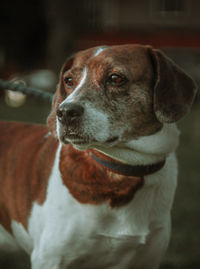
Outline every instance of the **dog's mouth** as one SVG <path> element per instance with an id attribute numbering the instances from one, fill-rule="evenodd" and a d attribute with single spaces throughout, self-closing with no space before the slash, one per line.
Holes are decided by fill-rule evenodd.
<path id="1" fill-rule="evenodd" d="M 118 141 L 119 137 L 117 136 L 113 136 L 115 137 L 112 137 L 106 140 L 106 143 L 110 143 L 108 144 L 113 143 L 117 141 Z"/>
<path id="2" fill-rule="evenodd" d="M 116 143 L 117 142 L 119 138 L 118 136 L 114 136 L 110 138 L 105 141 L 98 141 L 89 137 L 81 135 L 78 133 L 73 132 L 68 132 L 64 131 L 60 137 L 61 141 L 65 144 L 72 144 L 76 147 L 83 146 L 87 147 L 95 145 L 102 145 L 102 144 L 107 147 L 109 147 Z"/>
<path id="3" fill-rule="evenodd" d="M 61 140 L 65 143 L 71 143 L 76 145 L 91 144 L 105 144 L 107 145 L 115 143 L 118 139 L 118 137 L 114 137 L 110 138 L 104 142 L 100 142 L 95 140 L 91 140 L 87 138 L 76 135 L 64 135 L 66 136 L 62 136 Z"/>
<path id="4" fill-rule="evenodd" d="M 63 132 L 63 133 L 60 138 L 61 138 L 61 141 L 65 144 L 69 144 L 67 143 L 78 145 L 88 144 L 89 141 L 88 138 L 83 137 L 83 136 L 73 133 L 69 133 Z"/>

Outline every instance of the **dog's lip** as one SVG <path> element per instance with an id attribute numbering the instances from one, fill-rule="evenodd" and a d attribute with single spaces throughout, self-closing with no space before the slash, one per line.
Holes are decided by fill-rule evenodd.
<path id="1" fill-rule="evenodd" d="M 76 134 L 68 133 L 70 134 L 65 134 L 63 137 L 64 141 L 68 141 L 70 143 L 80 145 L 78 144 L 82 145 L 80 144 L 86 144 L 88 143 L 88 139 Z"/>
<path id="2" fill-rule="evenodd" d="M 119 137 L 117 136 L 113 136 L 108 138 L 107 140 L 103 141 L 102 142 L 94 139 L 89 139 L 89 137 L 82 136 L 82 135 L 78 133 L 73 131 L 74 132 L 70 131 L 64 130 L 63 135 L 62 133 L 61 140 L 65 143 L 70 143 L 75 145 L 98 144 L 103 144 L 109 146 L 111 146 L 116 143 L 119 139 Z"/>
<path id="3" fill-rule="evenodd" d="M 70 140 L 70 142 L 77 145 L 88 144 L 102 144 L 113 145 L 117 140 L 118 142 L 118 138 L 117 136 L 113 137 L 112 137 L 108 139 L 104 142 L 99 142 L 96 140 L 90 140 L 86 138 L 77 136 L 67 136 L 66 139 Z"/>

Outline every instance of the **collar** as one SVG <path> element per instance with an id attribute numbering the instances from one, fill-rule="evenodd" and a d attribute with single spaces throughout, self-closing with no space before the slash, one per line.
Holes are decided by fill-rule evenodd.
<path id="1" fill-rule="evenodd" d="M 103 167 L 107 169 L 112 172 L 122 175 L 127 176 L 131 176 L 140 177 L 152 174 L 158 171 L 163 167 L 165 163 L 165 159 L 159 162 L 153 164 L 147 165 L 131 165 L 122 163 L 119 161 L 117 161 L 99 152 L 96 154 L 95 151 L 89 151 L 89 154 L 93 160 L 94 160 Z"/>

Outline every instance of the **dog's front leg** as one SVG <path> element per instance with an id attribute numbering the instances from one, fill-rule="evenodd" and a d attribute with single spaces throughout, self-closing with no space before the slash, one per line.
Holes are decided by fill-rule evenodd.
<path id="1" fill-rule="evenodd" d="M 167 249 L 170 237 L 170 219 L 168 223 L 168 224 L 163 227 L 154 228 L 148 238 L 147 241 L 146 245 L 142 247 L 138 251 L 137 256 L 136 254 L 137 259 L 134 264 L 133 268 L 136 269 L 158 269 L 160 265 L 162 259 Z"/>

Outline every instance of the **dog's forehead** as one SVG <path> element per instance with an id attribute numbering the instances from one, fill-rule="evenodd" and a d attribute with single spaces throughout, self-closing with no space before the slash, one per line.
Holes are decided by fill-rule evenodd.
<path id="1" fill-rule="evenodd" d="M 149 55 L 147 46 L 135 45 L 121 45 L 119 46 L 104 46 L 91 48 L 77 53 L 74 59 L 72 67 L 86 67 L 90 69 L 94 69 L 102 67 L 105 68 L 119 66 L 127 68 L 135 73 L 136 77 L 146 72 L 152 75 L 152 66 Z"/>

